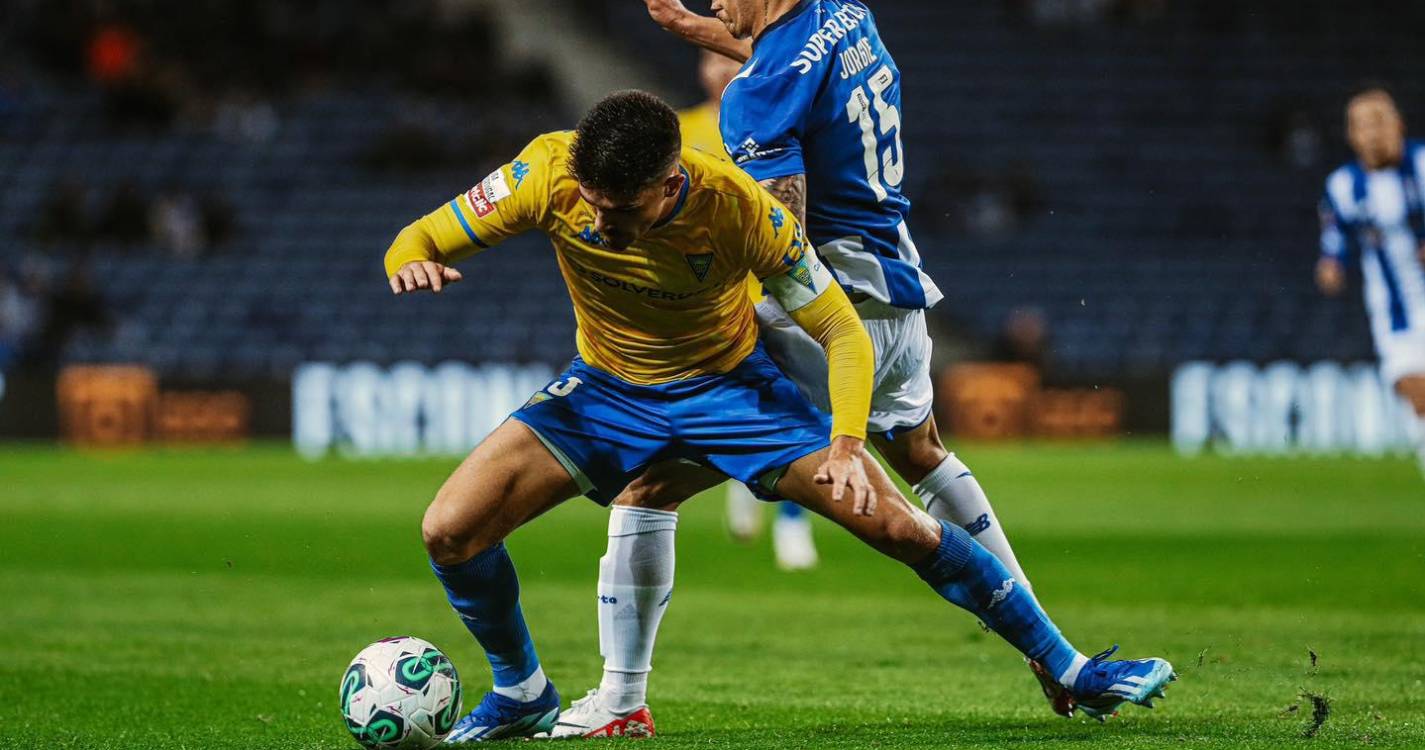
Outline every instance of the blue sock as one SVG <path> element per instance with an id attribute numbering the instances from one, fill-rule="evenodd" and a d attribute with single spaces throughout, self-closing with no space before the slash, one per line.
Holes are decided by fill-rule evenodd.
<path id="1" fill-rule="evenodd" d="M 485 651 L 494 673 L 494 684 L 498 687 L 514 686 L 533 675 L 540 665 L 519 604 L 519 583 L 513 563 L 504 545 L 500 543 L 465 562 L 453 565 L 441 565 L 432 561 L 431 567 L 444 586 L 450 603 Z"/>
<path id="2" fill-rule="evenodd" d="M 960 527 L 941 520 L 942 534 L 938 551 L 912 568 L 945 599 L 977 616 L 987 626 L 1027 656 L 1041 663 L 1056 677 L 1066 674 L 1079 654 L 1060 632 L 1027 589 L 1015 581 L 1014 577 L 998 559 Z"/>
<path id="3" fill-rule="evenodd" d="M 799 519 L 804 516 L 805 512 L 803 507 L 793 502 L 784 500 L 778 503 L 778 516 L 782 518 L 793 519 Z"/>

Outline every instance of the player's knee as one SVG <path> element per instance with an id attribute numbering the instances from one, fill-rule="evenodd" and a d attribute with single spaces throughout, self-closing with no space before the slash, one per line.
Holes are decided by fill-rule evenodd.
<path id="1" fill-rule="evenodd" d="M 437 563 L 446 564 L 454 563 L 467 558 L 460 555 L 464 547 L 464 539 L 442 515 L 439 511 L 436 504 L 432 504 L 427 510 L 421 528 L 423 543 L 429 557 Z"/>
<path id="2" fill-rule="evenodd" d="M 438 564 L 456 564 L 469 559 L 500 540 L 484 539 L 477 531 L 460 522 L 450 505 L 440 502 L 439 498 L 429 506 L 423 519 L 421 529 L 423 543 L 429 557 Z"/>
<path id="3" fill-rule="evenodd" d="M 939 543 L 938 526 L 928 522 L 929 518 L 912 512 L 894 514 L 884 520 L 876 546 L 885 554 L 903 562 L 913 563 L 923 559 L 926 555 L 935 551 Z"/>
<path id="4" fill-rule="evenodd" d="M 918 442 L 912 449 L 910 453 L 910 462 L 922 478 L 937 468 L 950 455 L 939 442 L 926 440 Z"/>

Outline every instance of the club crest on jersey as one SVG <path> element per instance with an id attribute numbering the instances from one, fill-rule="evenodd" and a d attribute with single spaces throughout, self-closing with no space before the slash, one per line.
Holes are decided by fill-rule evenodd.
<path id="1" fill-rule="evenodd" d="M 497 170 L 489 175 L 482 181 L 470 189 L 465 195 L 468 207 L 473 211 L 478 218 L 484 218 L 495 210 L 494 204 L 512 195 L 502 170 Z"/>
<path id="2" fill-rule="evenodd" d="M 701 253 L 699 254 L 692 254 L 684 256 L 694 274 L 700 283 L 704 281 L 714 261 L 714 253 Z"/>
<path id="3" fill-rule="evenodd" d="M 774 236 L 779 236 L 780 229 L 785 225 L 785 215 L 782 209 L 774 207 L 769 214 L 769 219 L 774 230 Z"/>

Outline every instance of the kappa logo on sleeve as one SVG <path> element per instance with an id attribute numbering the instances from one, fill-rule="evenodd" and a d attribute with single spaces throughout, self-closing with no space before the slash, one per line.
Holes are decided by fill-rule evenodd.
<path id="1" fill-rule="evenodd" d="M 464 194 L 468 205 L 478 218 L 484 218 L 495 210 L 494 204 L 508 197 L 512 194 L 502 170 L 496 170 Z"/>

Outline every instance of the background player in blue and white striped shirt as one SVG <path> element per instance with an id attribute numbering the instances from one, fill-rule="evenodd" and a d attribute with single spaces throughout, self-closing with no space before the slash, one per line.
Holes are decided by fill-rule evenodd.
<path id="1" fill-rule="evenodd" d="M 1337 295 L 1345 288 L 1347 264 L 1359 263 L 1364 283 L 1364 297 L 1383 379 L 1410 402 L 1420 422 L 1420 467 L 1425 471 L 1425 203 L 1425 143 L 1406 139 L 1404 121 L 1391 95 L 1383 88 L 1371 87 L 1351 97 L 1347 107 L 1348 141 L 1358 158 L 1334 171 L 1327 179 L 1321 210 L 1321 254 L 1316 271 L 1318 286 L 1328 295 Z"/>
<path id="2" fill-rule="evenodd" d="M 967 465 L 945 450 L 932 416 L 931 345 L 924 313 L 943 296 L 922 268 L 920 255 L 906 222 L 910 203 L 900 190 L 907 165 L 901 134 L 900 72 L 880 36 L 870 9 L 858 0 L 712 0 L 715 19 L 692 14 L 678 0 L 645 0 L 655 21 L 694 43 L 747 61 L 722 94 L 719 122 L 723 144 L 734 161 L 782 201 L 790 215 L 772 217 L 774 222 L 802 220 L 815 249 L 854 302 L 875 348 L 874 390 L 867 429 L 873 443 L 901 477 L 914 484 L 928 511 L 943 523 L 964 527 L 1012 573 L 997 596 L 1030 587 L 983 491 Z M 558 719 L 555 736 L 606 736 L 622 732 L 626 717 L 639 716 L 641 731 L 652 731 L 645 700 L 654 636 L 672 591 L 675 515 L 669 511 L 690 495 L 724 481 L 721 475 L 673 466 L 653 468 L 617 500 L 610 517 L 608 550 L 600 565 L 599 602 L 600 642 L 605 661 L 603 682 Z M 1108 662 L 1106 653 L 1090 659 L 1080 656 L 1053 664 L 1030 662 L 1057 711 L 1067 715 L 1076 704 L 1089 715 L 1104 717 L 1123 702 L 1150 703 L 1172 672 L 1164 661 Z M 826 359 L 816 341 L 798 333 L 789 317 L 771 300 L 756 306 L 762 340 L 771 356 L 813 402 L 826 408 Z"/>

